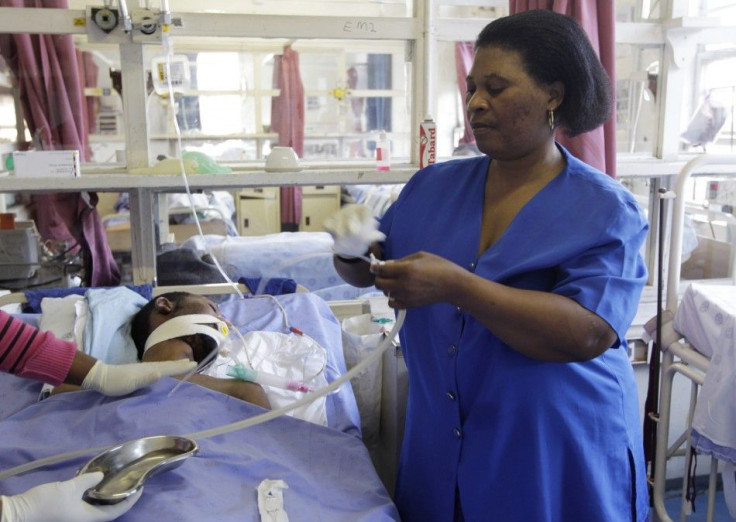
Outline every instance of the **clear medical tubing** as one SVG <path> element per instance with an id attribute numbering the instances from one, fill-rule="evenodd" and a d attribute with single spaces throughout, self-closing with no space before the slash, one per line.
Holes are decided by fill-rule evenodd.
<path id="1" fill-rule="evenodd" d="M 190 433 L 182 436 L 194 439 L 201 439 L 232 432 L 266 422 L 307 404 L 337 389 L 347 381 L 363 372 L 368 366 L 376 361 L 390 347 L 403 324 L 406 311 L 402 309 L 397 313 L 397 319 L 388 335 L 383 338 L 377 349 L 365 359 L 334 381 L 314 392 L 306 395 L 302 398 L 288 405 L 244 420 L 197 432 Z M 0 473 L 0 481 L 32 470 L 51 465 L 92 453 L 100 453 L 121 444 L 117 443 L 112 445 L 73 451 L 44 458 L 11 468 Z"/>

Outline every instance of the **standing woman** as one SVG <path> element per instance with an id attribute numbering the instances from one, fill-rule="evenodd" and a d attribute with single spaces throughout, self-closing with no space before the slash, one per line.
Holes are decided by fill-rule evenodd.
<path id="1" fill-rule="evenodd" d="M 609 80 L 581 27 L 571 17 L 536 9 L 496 20 L 485 27 L 476 40 L 474 61 L 467 79 L 466 107 L 478 147 L 485 155 L 431 165 L 415 174 L 375 230 L 366 207 L 346 206 L 328 223 L 335 240 L 335 265 L 341 275 L 355 286 L 377 285 L 395 309 L 408 309 L 400 338 L 409 374 L 409 392 L 404 437 L 395 497 L 403 521 L 644 521 L 649 512 L 636 383 L 627 353 L 625 335 L 635 313 L 647 273 L 639 253 L 648 225 L 632 195 L 609 176 L 576 159 L 554 139 L 558 127 L 573 136 L 596 128 L 609 117 L 612 99 Z M 387 262 L 369 264 L 357 258 L 369 251 Z"/>

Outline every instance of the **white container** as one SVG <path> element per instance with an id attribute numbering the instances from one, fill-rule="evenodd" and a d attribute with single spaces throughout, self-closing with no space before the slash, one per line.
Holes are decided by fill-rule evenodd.
<path id="1" fill-rule="evenodd" d="M 389 140 L 386 132 L 382 130 L 379 135 L 376 145 L 376 170 L 382 171 L 386 171 L 390 170 L 391 159 L 390 154 L 390 140 Z"/>
<path id="2" fill-rule="evenodd" d="M 53 151 L 17 151 L 13 153 L 15 177 L 80 177 L 80 155 L 78 150 L 55 150 Z"/>
<path id="3" fill-rule="evenodd" d="M 430 114 L 426 115 L 424 120 L 420 125 L 420 130 L 419 143 L 420 147 L 419 154 L 419 167 L 422 168 L 434 163 L 436 158 L 436 125 Z"/>
<path id="4" fill-rule="evenodd" d="M 274 146 L 267 157 L 265 164 L 265 171 L 270 172 L 295 172 L 301 170 L 299 159 L 293 148 L 282 146 Z"/>

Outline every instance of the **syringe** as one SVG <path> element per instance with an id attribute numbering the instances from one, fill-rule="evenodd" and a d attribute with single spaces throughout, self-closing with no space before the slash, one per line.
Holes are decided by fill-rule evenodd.
<path id="1" fill-rule="evenodd" d="M 242 364 L 238 364 L 228 367 L 227 375 L 241 380 L 253 382 L 260 384 L 279 388 L 292 391 L 296 391 L 306 393 L 312 393 L 314 389 L 302 382 L 290 379 L 276 375 L 255 370 L 247 367 Z"/>

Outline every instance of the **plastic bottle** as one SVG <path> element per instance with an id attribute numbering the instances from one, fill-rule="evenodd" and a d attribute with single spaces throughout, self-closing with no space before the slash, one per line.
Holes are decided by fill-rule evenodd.
<path id="1" fill-rule="evenodd" d="M 419 169 L 435 163 L 436 152 L 436 125 L 431 115 L 427 114 L 420 125 L 419 146 Z"/>
<path id="2" fill-rule="evenodd" d="M 376 144 L 376 170 L 382 171 L 386 171 L 390 170 L 391 157 L 390 156 L 390 139 L 389 141 L 386 131 L 380 131 L 378 140 Z"/>

